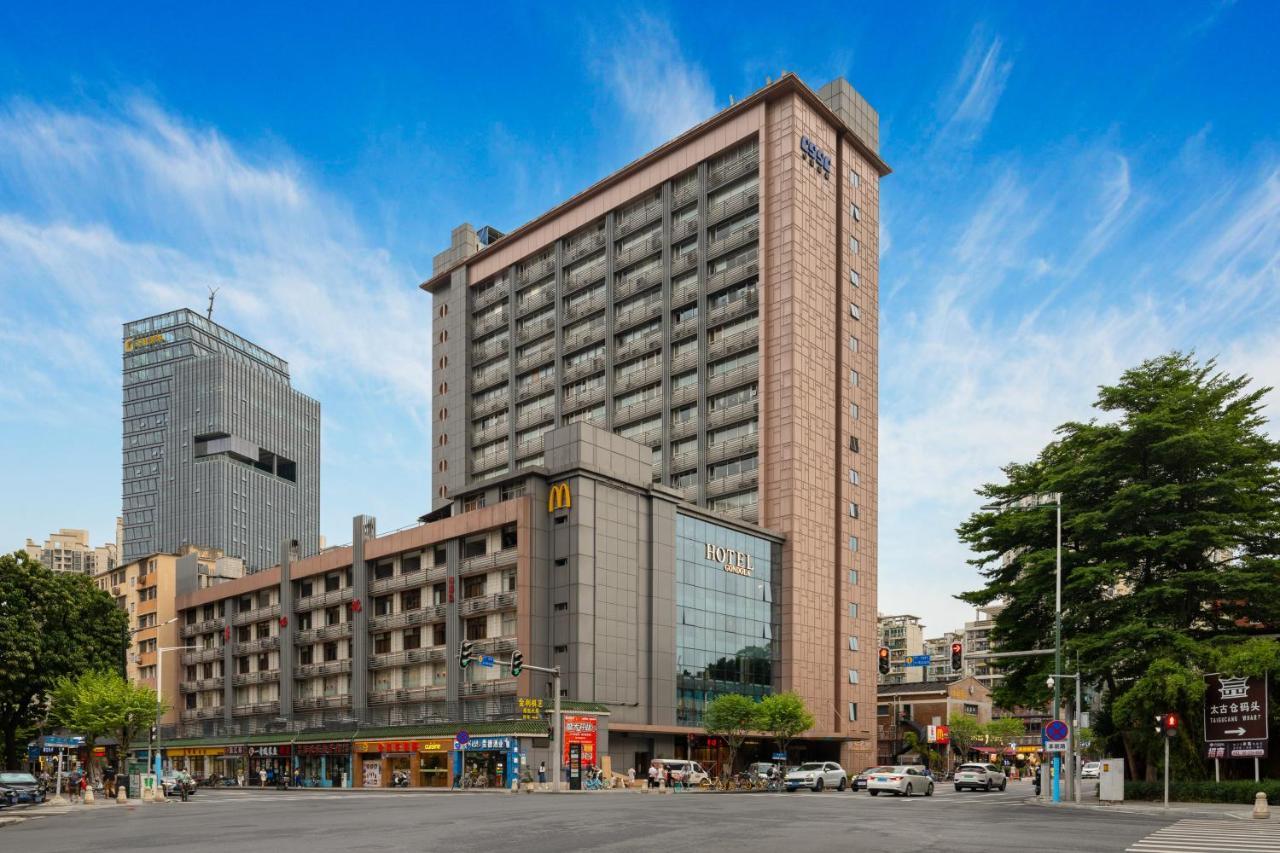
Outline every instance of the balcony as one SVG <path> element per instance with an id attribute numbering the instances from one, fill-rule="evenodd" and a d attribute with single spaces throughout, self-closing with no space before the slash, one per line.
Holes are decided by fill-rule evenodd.
<path id="1" fill-rule="evenodd" d="M 699 420 L 696 416 L 680 421 L 672 419 L 671 428 L 671 440 L 680 439 L 689 437 L 697 433 L 698 429 Z"/>
<path id="2" fill-rule="evenodd" d="M 207 706 L 199 708 L 182 710 L 182 718 L 184 722 L 196 720 L 204 720 L 221 718 L 224 714 L 224 706 Z"/>
<path id="3" fill-rule="evenodd" d="M 636 294 L 661 283 L 663 276 L 660 266 L 654 266 L 653 268 L 643 267 L 627 273 L 622 274 L 617 277 L 614 295 L 615 300 L 621 300 Z"/>
<path id="4" fill-rule="evenodd" d="M 352 623 L 345 622 L 333 625 L 328 625 L 311 629 L 297 631 L 293 641 L 298 645 L 307 645 L 312 643 L 333 640 L 352 636 Z"/>
<path id="5" fill-rule="evenodd" d="M 294 711 L 347 708 L 351 707 L 351 696 L 347 694 L 326 696 L 306 696 L 294 698 Z"/>
<path id="6" fill-rule="evenodd" d="M 669 393 L 669 402 L 672 407 L 677 407 L 697 400 L 699 395 L 699 384 L 687 384 Z"/>
<path id="7" fill-rule="evenodd" d="M 675 308 L 681 307 L 693 301 L 697 298 L 699 291 L 699 285 L 697 280 L 694 278 L 680 284 L 672 289 L 672 307 Z"/>
<path id="8" fill-rule="evenodd" d="M 423 571 L 418 571 L 371 581 L 370 594 L 375 595 L 422 586 L 427 582 Z"/>
<path id="9" fill-rule="evenodd" d="M 568 264 L 587 256 L 604 245 L 605 239 L 604 229 L 600 229 L 571 243 L 566 239 L 563 251 L 563 263 Z"/>
<path id="10" fill-rule="evenodd" d="M 341 589 L 322 593 L 318 593 L 300 598 L 295 601 L 294 608 L 297 613 L 335 605 L 350 601 L 353 593 L 352 588 L 347 587 Z"/>
<path id="11" fill-rule="evenodd" d="M 279 681 L 280 675 L 279 670 L 267 670 L 254 672 L 237 674 L 233 676 L 233 685 L 238 686 Z"/>
<path id="12" fill-rule="evenodd" d="M 555 386 L 556 379 L 554 371 L 525 381 L 517 380 L 517 399 L 523 399 L 536 396 L 549 390 Z"/>
<path id="13" fill-rule="evenodd" d="M 508 417 L 504 417 L 480 430 L 473 431 L 471 440 L 474 445 L 481 446 L 501 438 L 507 436 L 510 430 L 510 422 Z"/>
<path id="14" fill-rule="evenodd" d="M 510 462 L 509 445 L 503 447 L 500 451 L 487 453 L 472 457 L 470 468 L 472 475 L 478 475 L 499 468 Z"/>
<path id="15" fill-rule="evenodd" d="M 238 655 L 252 654 L 279 648 L 279 636 L 270 636 L 263 638 L 250 640 L 250 641 L 236 643 L 233 652 Z"/>
<path id="16" fill-rule="evenodd" d="M 664 405 L 664 397 L 659 393 L 642 400 L 615 409 L 614 418 L 614 423 L 623 426 L 635 421 L 660 413 Z"/>
<path id="17" fill-rule="evenodd" d="M 499 360 L 482 369 L 473 373 L 471 379 L 472 391 L 482 391 L 494 386 L 499 385 L 506 381 L 510 375 L 509 365 Z"/>
<path id="18" fill-rule="evenodd" d="M 530 322 L 523 322 L 517 329 L 517 341 L 521 344 L 536 340 L 549 334 L 554 330 L 556 323 L 554 315 L 549 315 Z"/>
<path id="19" fill-rule="evenodd" d="M 294 678 L 303 679 L 351 672 L 351 659 L 344 659 L 294 666 Z"/>
<path id="20" fill-rule="evenodd" d="M 631 246 L 615 255 L 615 268 L 621 269 L 645 258 L 661 250 L 662 244 L 661 234 L 654 234 L 635 245 Z"/>
<path id="21" fill-rule="evenodd" d="M 563 406 L 566 411 L 572 411 L 603 400 L 605 391 L 605 383 L 602 377 L 599 382 L 573 391 L 565 391 L 563 399 Z"/>
<path id="22" fill-rule="evenodd" d="M 691 180 L 673 191 L 672 202 L 673 209 L 681 207 L 697 198 L 699 194 L 699 186 L 697 180 Z"/>
<path id="23" fill-rule="evenodd" d="M 445 646 L 435 646 L 369 656 L 369 669 L 380 669 L 420 663 L 441 661 L 445 659 L 446 651 Z"/>
<path id="24" fill-rule="evenodd" d="M 572 302 L 566 301 L 563 313 L 563 322 L 569 322 L 590 316 L 604 309 L 605 303 L 605 288 L 601 287 L 587 298 L 580 298 Z"/>
<path id="25" fill-rule="evenodd" d="M 504 280 L 497 282 L 478 296 L 473 297 L 473 311 L 479 311 L 505 300 L 509 292 L 508 282 Z"/>
<path id="26" fill-rule="evenodd" d="M 759 203 L 759 190 L 757 186 L 752 188 L 740 190 L 710 205 L 708 211 L 708 224 L 713 224 L 743 211 Z"/>
<path id="27" fill-rule="evenodd" d="M 473 598 L 464 599 L 461 603 L 461 612 L 464 616 L 484 612 L 510 609 L 516 607 L 516 591 L 509 591 Z"/>
<path id="28" fill-rule="evenodd" d="M 721 391 L 741 385 L 759 377 L 759 362 L 757 358 L 737 366 L 730 370 L 721 373 L 712 378 L 707 384 L 707 394 L 711 396 Z"/>
<path id="29" fill-rule="evenodd" d="M 474 641 L 476 653 L 485 654 L 495 655 L 504 652 L 509 652 L 515 650 L 517 646 L 517 639 L 511 635 L 507 637 L 493 638 L 488 638 Z"/>
<path id="30" fill-rule="evenodd" d="M 758 308 L 758 291 L 752 289 L 727 303 L 709 309 L 707 322 L 709 327 L 751 312 Z"/>
<path id="31" fill-rule="evenodd" d="M 279 714 L 279 701 L 262 702 L 246 705 L 238 705 L 233 707 L 232 714 L 235 717 L 249 716 L 271 714 Z"/>
<path id="32" fill-rule="evenodd" d="M 555 352 L 555 342 L 549 339 L 528 347 L 521 348 L 517 353 L 517 366 L 521 369 L 529 369 L 540 366 L 552 360 Z"/>
<path id="33" fill-rule="evenodd" d="M 182 681 L 180 684 L 180 691 L 186 693 L 199 692 L 209 690 L 221 690 L 224 686 L 224 678 L 219 676 L 190 681 Z"/>
<path id="34" fill-rule="evenodd" d="M 564 349 L 570 351 L 575 350 L 588 344 L 603 340 L 605 332 L 605 324 L 603 318 L 599 320 L 590 322 L 566 332 L 564 342 Z"/>
<path id="35" fill-rule="evenodd" d="M 707 426 L 708 430 L 756 417 L 758 413 L 758 400 L 753 399 L 732 405 L 719 407 L 709 412 L 707 419 Z"/>
<path id="36" fill-rule="evenodd" d="M 660 314 L 663 305 L 660 293 L 639 304 L 632 305 L 615 315 L 614 326 L 615 331 L 621 331 L 646 321 Z"/>
<path id="37" fill-rule="evenodd" d="M 461 574 L 469 574 L 491 571 L 501 568 L 512 567 L 516 565 L 518 553 L 515 547 L 503 549 L 486 555 L 465 558 L 462 562 Z"/>
<path id="38" fill-rule="evenodd" d="M 554 404 L 548 403 L 540 406 L 525 409 L 518 415 L 517 422 L 517 427 L 521 429 L 536 425 L 541 424 L 549 420 L 554 415 Z"/>
<path id="39" fill-rule="evenodd" d="M 370 622 L 370 630 L 386 630 L 439 621 L 445 619 L 447 604 L 437 604 L 398 613 L 371 617 Z"/>
<path id="40" fill-rule="evenodd" d="M 472 418 L 479 418 L 502 411 L 509 405 L 509 392 L 504 388 L 501 394 L 484 399 L 480 403 L 473 402 L 472 407 Z"/>
<path id="41" fill-rule="evenodd" d="M 579 266 L 569 271 L 565 277 L 565 291 L 575 290 L 603 279 L 605 268 L 605 260 L 603 254 L 597 259 Z"/>
<path id="42" fill-rule="evenodd" d="M 569 382 L 603 370 L 605 365 L 605 359 L 603 355 L 598 355 L 575 363 L 571 366 L 566 366 L 563 371 L 564 381 Z"/>
<path id="43" fill-rule="evenodd" d="M 615 373 L 615 392 L 620 393 L 647 385 L 660 380 L 663 373 L 663 366 L 660 362 L 641 369 L 633 369 L 623 373 L 619 371 Z"/>
<path id="44" fill-rule="evenodd" d="M 694 216 L 679 222 L 673 222 L 671 230 L 671 241 L 674 243 L 696 233 L 698 229 L 698 218 Z"/>
<path id="45" fill-rule="evenodd" d="M 480 319 L 473 322 L 472 337 L 480 337 L 508 325 L 509 319 L 507 310 L 501 310 L 495 312 Z"/>
<path id="46" fill-rule="evenodd" d="M 182 638 L 186 639 L 200 634 L 209 633 L 220 631 L 225 627 L 226 623 L 225 618 L 217 618 L 205 620 L 190 624 L 183 625 L 181 632 Z"/>
<path id="47" fill-rule="evenodd" d="M 640 337 L 618 346 L 615 352 L 615 362 L 621 362 L 660 349 L 662 345 L 662 335 L 661 328 L 657 327 Z"/>
<path id="48" fill-rule="evenodd" d="M 752 451 L 757 451 L 759 446 L 758 433 L 752 433 L 710 445 L 707 452 L 707 460 L 709 464 L 723 461 L 732 458 L 743 455 Z"/>
<path id="49" fill-rule="evenodd" d="M 660 440 L 662 435 L 662 427 L 660 423 L 639 432 L 629 436 L 629 440 L 641 444 L 651 446 L 656 446 Z"/>
<path id="50" fill-rule="evenodd" d="M 743 175 L 755 171 L 758 165 L 758 153 L 755 149 L 748 154 L 745 154 L 731 161 L 718 165 L 715 169 L 708 171 L 708 189 L 710 190 L 725 184 Z"/>
<path id="51" fill-rule="evenodd" d="M 711 498 L 756 487 L 757 481 L 757 471 L 755 469 L 748 471 L 708 480 L 706 487 L 707 497 Z"/>
<path id="52" fill-rule="evenodd" d="M 656 199 L 642 208 L 631 210 L 617 220 L 615 224 L 615 236 L 620 237 L 624 236 L 651 222 L 662 216 L 662 204 L 660 199 Z"/>
<path id="53" fill-rule="evenodd" d="M 712 293 L 747 279 L 758 274 L 759 268 L 758 261 L 754 258 L 748 261 L 742 262 L 708 276 L 705 287 L 708 293 Z"/>
<path id="54" fill-rule="evenodd" d="M 753 325 L 728 335 L 722 335 L 708 345 L 708 361 L 714 361 L 718 359 L 743 350 L 754 348 L 759 340 L 758 325 Z"/>
<path id="55" fill-rule="evenodd" d="M 224 646 L 217 646 L 212 648 L 207 648 L 186 652 L 182 656 L 182 661 L 183 665 L 190 665 L 220 660 L 223 658 Z"/>
<path id="56" fill-rule="evenodd" d="M 446 686 L 422 686 L 411 688 L 401 688 L 386 690 L 378 690 L 369 692 L 369 705 L 375 705 L 419 702 L 445 699 L 447 690 Z"/>
<path id="57" fill-rule="evenodd" d="M 256 622 L 279 617 L 281 612 L 279 604 L 274 604 L 269 606 L 255 608 L 242 612 L 236 613 L 232 620 L 232 624 L 238 626 L 246 625 Z"/>
<path id="58" fill-rule="evenodd" d="M 508 353 L 509 335 L 504 335 L 475 344 L 472 348 L 472 361 L 476 364 L 481 364 Z"/>
<path id="59" fill-rule="evenodd" d="M 543 450 L 543 435 L 540 435 L 535 438 L 529 439 L 518 443 L 516 449 L 516 454 L 517 458 L 522 458 L 539 453 Z"/>
<path id="60" fill-rule="evenodd" d="M 555 288 L 549 286 L 539 289 L 536 293 L 517 299 L 517 316 L 523 316 L 552 303 L 555 295 Z"/>
<path id="61" fill-rule="evenodd" d="M 513 679 L 496 679 L 496 680 L 462 684 L 460 694 L 465 697 L 508 694 L 514 694 L 517 689 L 517 681 Z"/>
<path id="62" fill-rule="evenodd" d="M 673 277 L 689 270 L 696 266 L 698 258 L 698 253 L 696 249 L 692 249 L 673 255 L 671 263 L 671 269 Z"/>
<path id="63" fill-rule="evenodd" d="M 554 256 L 550 255 L 545 258 L 533 261 L 518 270 L 515 279 L 517 285 L 522 285 L 532 283 L 554 272 L 555 265 Z"/>
<path id="64" fill-rule="evenodd" d="M 697 465 L 699 456 L 698 448 L 696 447 L 679 452 L 672 457 L 671 466 L 671 472 L 681 472 L 693 469 Z"/>
<path id="65" fill-rule="evenodd" d="M 734 233 L 709 243 L 707 251 L 707 257 L 709 261 L 725 253 L 757 241 L 759 236 L 759 227 L 757 223 L 747 227 L 741 228 Z"/>
<path id="66" fill-rule="evenodd" d="M 700 350 L 695 347 L 691 347 L 672 357 L 670 370 L 673 376 L 699 364 Z M 685 331 L 696 331 L 698 323 L 696 319 L 687 320 L 672 327 L 672 341 L 682 341 L 686 337 Z M 678 337 L 676 331 L 680 332 Z"/>
<path id="67" fill-rule="evenodd" d="M 744 522 L 753 524 L 757 523 L 758 517 L 758 503 L 751 503 L 743 506 L 733 507 L 713 510 L 717 513 L 727 518 L 737 519 Z"/>

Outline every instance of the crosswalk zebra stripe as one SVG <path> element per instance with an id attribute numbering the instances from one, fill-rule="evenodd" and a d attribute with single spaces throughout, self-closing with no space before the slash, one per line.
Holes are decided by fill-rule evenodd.
<path id="1" fill-rule="evenodd" d="M 1126 849 L 1126 853 L 1280 853 L 1280 827 L 1269 823 L 1221 820 L 1184 819 L 1155 831 Z"/>

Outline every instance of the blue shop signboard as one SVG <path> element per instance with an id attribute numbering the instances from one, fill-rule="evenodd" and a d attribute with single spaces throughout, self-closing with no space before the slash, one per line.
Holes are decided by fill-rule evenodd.
<path id="1" fill-rule="evenodd" d="M 516 739 L 511 737 L 473 737 L 464 745 L 459 745 L 455 739 L 454 750 L 475 751 L 509 751 L 517 748 Z"/>

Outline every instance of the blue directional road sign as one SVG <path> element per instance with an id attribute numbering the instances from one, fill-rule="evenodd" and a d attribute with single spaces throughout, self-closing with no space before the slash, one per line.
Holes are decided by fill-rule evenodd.
<path id="1" fill-rule="evenodd" d="M 909 658 L 907 664 L 909 666 L 919 666 L 926 667 L 931 664 L 931 655 L 914 655 Z"/>
<path id="2" fill-rule="evenodd" d="M 1046 741 L 1054 742 L 1065 741 L 1069 735 L 1069 727 L 1067 723 L 1061 720 L 1053 720 L 1043 728 L 1043 734 Z"/>
<path id="3" fill-rule="evenodd" d="M 493 667 L 495 664 L 495 660 L 493 656 L 489 655 L 485 655 L 481 657 L 479 662 L 481 666 L 488 667 Z"/>
<path id="4" fill-rule="evenodd" d="M 44 742 L 46 746 L 68 748 L 83 745 L 84 741 L 84 736 L 79 736 L 69 737 L 49 735 L 44 737 Z"/>

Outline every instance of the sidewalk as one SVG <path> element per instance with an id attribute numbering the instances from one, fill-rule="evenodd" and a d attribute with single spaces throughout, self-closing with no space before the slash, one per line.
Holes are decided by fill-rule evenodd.
<path id="1" fill-rule="evenodd" d="M 1162 802 L 1138 801 L 1126 801 L 1114 803 L 1103 803 L 1096 801 L 1079 803 L 1064 801 L 1056 804 L 1049 800 L 1032 796 L 1026 799 L 1026 803 L 1056 810 L 1080 810 L 1168 816 L 1173 820 L 1192 817 L 1237 820 L 1252 820 L 1252 806 L 1239 804 L 1171 802 L 1166 810 Z"/>

